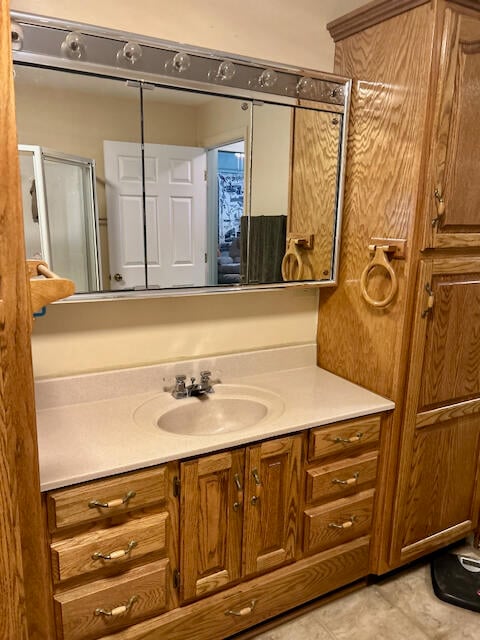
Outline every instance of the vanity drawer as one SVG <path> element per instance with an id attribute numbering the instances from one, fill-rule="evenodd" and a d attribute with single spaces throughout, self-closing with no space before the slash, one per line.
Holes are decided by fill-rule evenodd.
<path id="1" fill-rule="evenodd" d="M 336 499 L 348 494 L 366 489 L 368 484 L 373 484 L 376 478 L 378 457 L 378 452 L 370 452 L 360 456 L 343 460 L 307 470 L 306 491 L 306 499 L 307 503 Z"/>
<path id="2" fill-rule="evenodd" d="M 157 503 L 165 502 L 167 495 L 168 466 L 165 466 L 115 477 L 78 486 L 72 488 L 49 492 L 47 498 L 48 517 L 50 530 L 77 525 L 106 518 Z"/>
<path id="3" fill-rule="evenodd" d="M 166 610 L 169 602 L 167 589 L 168 559 L 136 568 L 118 578 L 106 578 L 87 585 L 66 591 L 54 597 L 58 628 L 63 631 L 62 640 L 91 640 L 105 635 L 115 630 L 132 624 L 144 618 L 158 614 Z"/>
<path id="4" fill-rule="evenodd" d="M 169 515 L 165 512 L 133 520 L 121 525 L 102 530 L 98 530 L 51 544 L 52 565 L 55 582 L 58 582 L 105 568 L 114 568 L 121 567 L 132 560 L 143 557 L 151 553 L 166 553 L 167 538 L 169 523 Z M 103 558 L 94 554 L 100 554 L 111 557 Z"/>
<path id="5" fill-rule="evenodd" d="M 344 498 L 322 506 L 304 510 L 304 553 L 312 553 L 331 548 L 369 533 L 371 526 L 373 510 L 374 490 L 369 490 L 348 498 Z"/>
<path id="6" fill-rule="evenodd" d="M 115 640 L 161 640 L 219 640 L 233 636 L 243 630 L 365 577 L 368 573 L 369 538 L 365 537 L 289 565 L 258 578 L 254 578 L 220 593 L 212 595 L 197 602 L 170 611 L 160 617 L 142 622 L 127 630 L 121 631 L 114 635 Z M 293 633 L 292 638 L 307 637 Z"/>
<path id="7" fill-rule="evenodd" d="M 335 425 L 316 428 L 310 431 L 309 446 L 309 459 L 313 460 L 341 453 L 346 453 L 349 455 L 367 445 L 374 445 L 379 441 L 380 425 L 381 420 L 379 416 L 375 416 L 356 420 L 343 422 Z"/>

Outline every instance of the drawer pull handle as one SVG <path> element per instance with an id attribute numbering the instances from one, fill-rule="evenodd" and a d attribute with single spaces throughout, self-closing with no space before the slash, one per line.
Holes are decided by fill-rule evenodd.
<path id="1" fill-rule="evenodd" d="M 104 554 L 100 552 L 95 552 L 92 556 L 92 560 L 100 560 L 98 559 L 107 560 L 113 560 L 121 558 L 128 555 L 132 549 L 136 547 L 138 544 L 135 540 L 131 540 L 128 544 L 126 549 L 120 550 L 115 551 L 108 554 Z"/>
<path id="2" fill-rule="evenodd" d="M 261 482 L 258 471 L 255 467 L 252 471 L 252 475 L 254 479 L 256 485 L 259 486 L 261 485 Z"/>
<path id="3" fill-rule="evenodd" d="M 354 436 L 347 438 L 340 437 L 336 437 L 334 440 L 335 443 L 348 444 L 359 442 L 362 438 L 364 434 L 360 432 L 359 432 Z"/>
<path id="4" fill-rule="evenodd" d="M 136 496 L 136 491 L 128 491 L 123 498 L 115 499 L 108 502 L 102 502 L 97 500 L 93 500 L 88 503 L 89 508 L 94 508 L 98 507 L 103 508 L 112 508 L 120 506 L 129 502 L 129 500 Z"/>
<path id="5" fill-rule="evenodd" d="M 225 615 L 239 616 L 243 616 L 250 615 L 254 611 L 257 601 L 255 600 L 251 600 L 250 605 L 239 610 L 229 610 L 225 611 Z"/>
<path id="6" fill-rule="evenodd" d="M 360 475 L 359 472 L 355 472 L 352 477 L 349 478 L 345 480 L 338 479 L 336 478 L 332 479 L 332 483 L 344 486 L 350 486 L 356 484 Z"/>
<path id="7" fill-rule="evenodd" d="M 234 482 L 236 487 L 238 491 L 242 491 L 242 486 L 239 474 L 237 473 L 235 474 L 234 475 Z"/>
<path id="8" fill-rule="evenodd" d="M 111 617 L 121 615 L 127 613 L 132 607 L 134 603 L 138 601 L 138 596 L 133 595 L 128 601 L 125 605 L 121 605 L 110 610 L 107 610 L 100 608 L 95 609 L 94 615 L 97 616 L 104 615 L 102 616 Z"/>
<path id="9" fill-rule="evenodd" d="M 357 517 L 353 516 L 352 515 L 349 519 L 339 524 L 332 522 L 328 524 L 328 527 L 338 529 L 346 529 L 352 527 Z"/>

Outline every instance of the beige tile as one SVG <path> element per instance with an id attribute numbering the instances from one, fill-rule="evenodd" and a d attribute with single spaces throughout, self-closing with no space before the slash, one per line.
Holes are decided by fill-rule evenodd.
<path id="1" fill-rule="evenodd" d="M 436 597 L 431 584 L 430 565 L 423 565 L 417 568 L 407 570 L 376 585 L 375 588 L 391 605 L 396 607 L 426 633 L 431 639 L 465 640 L 476 639 L 480 638 L 480 618 L 479 614 L 443 602 Z"/>
<path id="2" fill-rule="evenodd" d="M 335 637 L 322 625 L 315 618 L 314 612 L 310 612 L 276 628 L 258 636 L 255 636 L 256 640 L 335 640 Z"/>
<path id="3" fill-rule="evenodd" d="M 368 587 L 357 592 L 353 593 L 323 607 L 314 613 L 320 623 L 324 625 L 334 636 L 336 640 L 409 640 L 428 640 L 429 638 L 418 625 L 397 608 L 390 604 L 375 587 Z"/>

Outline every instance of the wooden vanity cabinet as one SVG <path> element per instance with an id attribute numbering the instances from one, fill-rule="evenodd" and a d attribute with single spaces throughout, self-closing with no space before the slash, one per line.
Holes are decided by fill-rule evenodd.
<path id="1" fill-rule="evenodd" d="M 305 555 L 317 553 L 370 534 L 372 523 L 377 470 L 379 438 L 380 434 L 380 419 L 377 415 L 311 430 L 309 437 L 308 457 L 309 461 L 306 466 L 306 495 L 303 519 L 303 551 Z"/>
<path id="2" fill-rule="evenodd" d="M 403 562 L 466 535 L 477 527 L 479 506 L 480 454 L 480 257 L 464 258 L 456 257 L 422 261 L 420 265 L 416 305 L 414 313 L 413 338 L 410 360 L 406 407 L 400 459 L 400 476 L 406 480 L 401 483 L 395 517 L 392 555 Z"/>
<path id="3" fill-rule="evenodd" d="M 427 199 L 429 213 L 426 217 L 424 247 L 441 248 L 464 247 L 480 247 L 480 181 L 478 175 L 479 158 L 478 136 L 475 132 L 480 118 L 479 84 L 480 80 L 480 16 L 455 7 L 446 9 L 444 20 L 434 116 L 434 121 L 429 171 L 427 182 L 430 189 Z"/>
<path id="4" fill-rule="evenodd" d="M 187 601 L 219 589 L 246 577 L 278 567 L 295 559 L 301 475 L 302 436 L 297 435 L 263 442 L 241 449 L 204 457 L 181 464 L 181 600 Z"/>
<path id="5" fill-rule="evenodd" d="M 160 637 L 175 640 L 220 640 L 368 576 L 372 514 L 376 485 L 380 416 L 368 416 L 325 426 L 191 459 L 48 492 L 44 498 L 48 523 L 58 640 L 156 640 Z"/>
<path id="6" fill-rule="evenodd" d="M 177 605 L 174 577 L 177 567 L 177 549 L 178 509 L 173 494 L 173 478 L 178 472 L 178 465 L 171 463 L 156 468 L 134 472 L 46 493 L 45 499 L 50 540 L 51 561 L 54 584 L 54 606 L 59 640 L 93 640 L 116 630 L 173 608 Z"/>
<path id="7" fill-rule="evenodd" d="M 372 571 L 382 574 L 464 537 L 478 528 L 478 465 L 480 418 L 477 406 L 480 400 L 478 324 L 479 320 L 480 202 L 478 127 L 480 119 L 480 7 L 477 0 L 375 0 L 327 26 L 335 41 L 335 72 L 353 78 L 344 202 L 339 288 L 320 294 L 318 333 L 318 365 L 393 400 L 396 405 L 380 447 L 379 488 L 376 495 L 378 519 L 372 553 Z M 361 277 L 371 258 L 370 245 L 402 241 L 407 246 L 402 258 L 394 257 L 390 262 L 398 282 L 398 291 L 392 302 L 384 307 L 371 305 L 361 294 Z M 383 270 L 374 269 L 369 280 L 370 297 L 384 299 L 391 283 Z"/>

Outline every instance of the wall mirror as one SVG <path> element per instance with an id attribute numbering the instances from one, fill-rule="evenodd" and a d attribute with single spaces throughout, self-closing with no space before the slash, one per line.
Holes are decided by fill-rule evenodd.
<path id="1" fill-rule="evenodd" d="M 14 12 L 11 16 L 19 154 L 27 257 L 46 260 L 53 270 L 75 281 L 78 299 L 182 294 L 242 289 L 334 284 L 336 279 L 350 82 L 338 76 L 252 60 L 128 34 Z"/>

